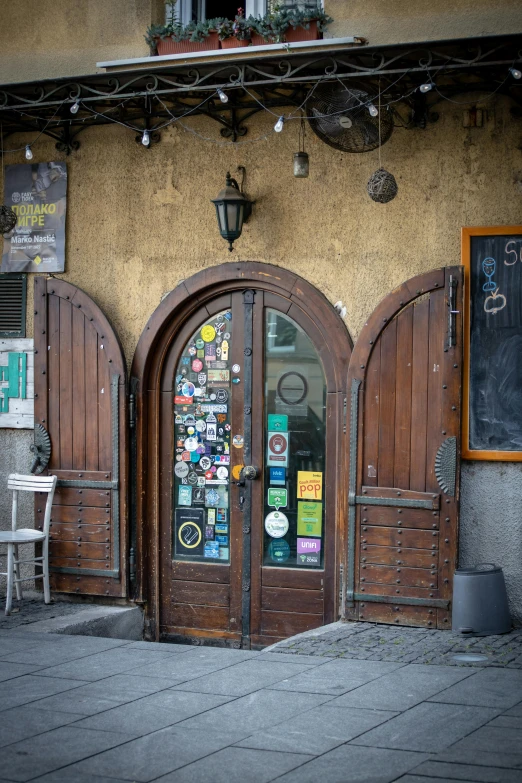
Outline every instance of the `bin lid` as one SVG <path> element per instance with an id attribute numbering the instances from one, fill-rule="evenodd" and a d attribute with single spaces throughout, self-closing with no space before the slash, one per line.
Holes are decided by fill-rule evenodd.
<path id="1" fill-rule="evenodd" d="M 486 574 L 497 573 L 502 571 L 501 567 L 496 565 L 492 563 L 480 563 L 473 566 L 462 568 L 456 569 L 456 574 L 463 575 L 479 575 Z"/>

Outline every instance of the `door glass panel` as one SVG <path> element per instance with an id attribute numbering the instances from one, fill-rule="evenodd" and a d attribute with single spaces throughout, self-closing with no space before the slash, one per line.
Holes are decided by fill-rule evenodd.
<path id="1" fill-rule="evenodd" d="M 174 481 L 173 558 L 177 560 L 229 562 L 230 558 L 230 474 L 231 389 L 229 361 L 233 328 L 231 310 L 226 310 L 205 321 L 191 337 L 184 347 L 178 363 L 174 380 Z"/>
<path id="2" fill-rule="evenodd" d="M 322 365 L 312 342 L 300 326 L 290 318 L 275 310 L 267 309 L 265 313 L 264 382 L 265 401 L 264 536 L 264 566 L 304 568 L 321 568 L 323 564 L 324 536 L 324 485 L 326 417 L 326 386 Z"/>

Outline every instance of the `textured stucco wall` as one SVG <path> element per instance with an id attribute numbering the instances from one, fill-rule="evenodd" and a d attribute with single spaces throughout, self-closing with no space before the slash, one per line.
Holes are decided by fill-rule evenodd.
<path id="1" fill-rule="evenodd" d="M 0 83 L 85 74 L 95 72 L 97 62 L 148 56 L 148 48 L 143 37 L 148 26 L 164 17 L 163 0 L 26 0 L 19 2 L 0 2 Z M 360 35 L 373 44 L 431 40 L 516 32 L 522 29 L 522 4 L 513 0 L 349 0 L 325 0 L 324 6 L 335 20 L 326 34 L 330 37 Z"/>
<path id="2" fill-rule="evenodd" d="M 464 461 L 461 467 L 461 507 L 459 564 L 463 567 L 483 562 L 492 562 L 503 567 L 512 615 L 518 623 L 522 624 L 522 463 L 485 463 Z"/>

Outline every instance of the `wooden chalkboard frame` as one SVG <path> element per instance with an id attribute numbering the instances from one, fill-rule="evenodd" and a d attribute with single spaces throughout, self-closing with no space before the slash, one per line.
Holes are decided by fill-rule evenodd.
<path id="1" fill-rule="evenodd" d="M 461 262 L 464 267 L 465 273 L 464 322 L 464 356 L 463 391 L 462 442 L 462 458 L 472 460 L 505 461 L 522 461 L 522 451 L 479 450 L 470 448 L 469 442 L 470 430 L 469 424 L 470 360 L 471 318 L 470 296 L 471 286 L 471 238 L 479 236 L 508 235 L 522 234 L 522 225 L 516 226 L 485 226 L 463 227 L 461 231 Z"/>

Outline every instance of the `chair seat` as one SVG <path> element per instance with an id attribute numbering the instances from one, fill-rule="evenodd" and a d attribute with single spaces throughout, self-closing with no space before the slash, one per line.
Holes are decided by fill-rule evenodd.
<path id="1" fill-rule="evenodd" d="M 45 538 L 45 533 L 31 529 L 19 529 L 15 531 L 0 531 L 0 544 L 4 543 L 13 543 L 18 544 L 41 541 Z"/>

